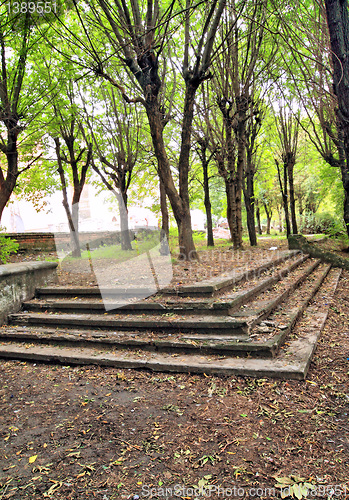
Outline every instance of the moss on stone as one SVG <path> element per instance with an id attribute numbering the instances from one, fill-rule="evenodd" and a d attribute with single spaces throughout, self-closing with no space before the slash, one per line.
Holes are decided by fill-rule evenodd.
<path id="1" fill-rule="evenodd" d="M 289 250 L 300 250 L 305 253 L 310 255 L 311 257 L 320 259 L 324 262 L 330 263 L 335 267 L 337 267 L 349 270 L 349 260 L 345 259 L 334 253 L 322 250 L 318 245 L 307 240 L 307 238 L 302 235 L 289 235 L 288 240 Z"/>

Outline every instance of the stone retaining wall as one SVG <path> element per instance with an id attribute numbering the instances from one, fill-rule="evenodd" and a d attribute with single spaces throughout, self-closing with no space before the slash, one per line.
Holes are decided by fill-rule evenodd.
<path id="1" fill-rule="evenodd" d="M 9 314 L 20 310 L 23 301 L 28 300 L 34 297 L 36 288 L 44 285 L 49 281 L 55 281 L 57 263 L 47 262 L 29 262 L 25 263 L 21 263 L 0 265 L 0 325 L 6 322 Z"/>
<path id="2" fill-rule="evenodd" d="M 313 258 L 317 258 L 322 260 L 323 262 L 327 262 L 332 264 L 332 266 L 341 268 L 349 270 L 349 260 L 342 257 L 334 253 L 326 251 L 321 248 L 313 242 L 307 240 L 307 238 L 302 235 L 289 235 L 288 240 L 289 249 L 294 250 L 296 249 L 308 254 Z M 320 241 L 319 239 L 314 241 Z"/>

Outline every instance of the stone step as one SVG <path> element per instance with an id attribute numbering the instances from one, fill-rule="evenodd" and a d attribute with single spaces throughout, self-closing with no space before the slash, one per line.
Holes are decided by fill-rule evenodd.
<path id="1" fill-rule="evenodd" d="M 77 300 L 70 299 L 40 300 L 36 299 L 24 302 L 22 308 L 24 311 L 33 312 L 75 312 L 81 314 L 92 314 L 90 313 L 102 314 L 106 313 L 111 314 L 125 314 L 138 313 L 159 314 L 168 312 L 166 306 L 159 303 L 151 303 L 145 302 L 124 304 L 126 303 L 114 301 L 108 303 L 108 310 L 107 312 L 103 300 L 101 299 L 90 299 L 92 300 L 78 298 Z"/>
<path id="2" fill-rule="evenodd" d="M 213 302 L 212 307 L 214 310 L 227 309 L 228 314 L 232 315 L 237 308 L 251 300 L 254 299 L 261 293 L 268 290 L 295 270 L 308 259 L 309 256 L 304 254 L 289 264 L 279 269 L 268 278 L 264 278 L 262 275 L 253 286 L 247 288 L 233 293 L 225 294 L 221 300 Z M 313 267 L 309 265 L 309 271 L 312 272 Z M 308 274 L 306 273 L 302 276 L 306 277 Z M 317 266 L 320 261 L 317 261 Z"/>
<path id="3" fill-rule="evenodd" d="M 160 291 L 161 293 L 169 295 L 175 295 L 184 297 L 209 296 L 214 296 L 221 293 L 226 290 L 233 287 L 238 283 L 242 283 L 252 277 L 259 276 L 262 272 L 279 265 L 301 252 L 286 250 L 288 251 L 279 251 L 276 256 L 261 263 L 257 268 L 253 267 L 246 270 L 246 265 L 242 268 L 233 270 L 213 278 L 191 285 L 186 285 L 176 288 L 166 288 Z"/>
<path id="4" fill-rule="evenodd" d="M 281 284 L 282 290 L 277 292 L 276 296 L 269 300 L 269 293 L 265 293 L 265 297 L 257 297 L 247 308 L 241 308 L 241 310 L 233 313 L 236 318 L 250 317 L 249 326 L 250 330 L 257 324 L 267 317 L 298 288 L 315 270 L 322 262 L 319 260 L 314 260 L 306 268 L 295 277 L 291 274 L 287 277 L 289 281 Z"/>
<path id="5" fill-rule="evenodd" d="M 266 279 L 264 275 L 269 271 L 264 270 L 264 272 L 254 280 L 253 286 L 226 296 L 220 300 L 212 298 L 208 299 L 196 298 L 189 301 L 180 301 L 178 299 L 168 299 L 162 303 L 155 302 L 156 296 L 152 302 L 142 301 L 135 303 L 129 303 L 113 301 L 108 303 L 108 313 L 115 314 L 138 314 L 143 312 L 149 314 L 157 314 L 162 313 L 177 314 L 226 315 L 230 314 L 234 309 L 277 283 L 304 262 L 308 257 L 306 254 L 299 257 L 294 257 L 284 265 L 278 265 L 275 272 Z M 71 312 L 84 313 L 89 314 L 93 313 L 102 314 L 106 312 L 104 301 L 97 296 L 88 298 L 77 295 L 69 299 L 56 298 L 36 299 L 29 301 L 23 303 L 23 310 L 30 312 Z"/>
<path id="6" fill-rule="evenodd" d="M 332 269 L 322 284 L 311 305 L 306 308 L 304 318 L 298 321 L 296 327 L 297 334 L 288 340 L 276 357 L 267 359 L 263 358 L 208 354 L 199 350 L 192 353 L 170 353 L 139 349 L 119 349 L 111 350 L 109 346 L 102 349 L 101 345 L 85 346 L 68 346 L 61 344 L 57 347 L 44 342 L 35 345 L 30 338 L 30 343 L 5 340 L 5 331 L 0 332 L 3 338 L 0 342 L 0 357 L 39 362 L 51 362 L 69 364 L 95 364 L 120 368 L 136 368 L 149 369 L 155 371 L 200 373 L 222 375 L 240 375 L 262 377 L 274 377 L 286 379 L 305 379 L 318 338 L 324 326 L 327 316 L 332 297 L 336 289 L 341 273 L 341 269 Z"/>
<path id="7" fill-rule="evenodd" d="M 101 299 L 103 297 L 112 299 L 116 299 L 121 297 L 130 298 L 141 296 L 149 296 L 153 294 L 153 289 L 142 287 L 127 287 L 129 288 L 122 287 L 108 288 L 88 287 L 51 286 L 36 289 L 36 296 L 39 298 L 66 297 L 74 298 L 75 297 L 92 297 Z"/>
<path id="8" fill-rule="evenodd" d="M 103 330 L 141 331 L 162 332 L 194 332 L 209 333 L 213 332 L 217 333 L 234 333 L 234 335 L 245 335 L 249 327 L 249 318 L 236 319 L 229 316 L 219 317 L 216 316 L 194 317 L 187 316 L 183 318 L 178 315 L 171 315 L 165 318 L 160 316 L 153 316 L 149 319 L 141 316 L 134 315 L 119 317 L 112 317 L 112 315 L 86 314 L 73 314 L 25 313 L 24 312 L 9 315 L 9 320 L 10 324 L 25 325 L 36 325 L 40 326 L 45 325 L 56 327 L 81 328 L 95 328 Z"/>

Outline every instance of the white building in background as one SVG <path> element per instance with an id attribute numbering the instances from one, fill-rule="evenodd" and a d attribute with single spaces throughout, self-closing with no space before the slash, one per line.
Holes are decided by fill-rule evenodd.
<path id="1" fill-rule="evenodd" d="M 62 192 L 56 192 L 52 195 L 45 197 L 46 205 L 38 212 L 30 201 L 20 200 L 13 194 L 11 201 L 4 210 L 0 226 L 8 232 L 68 232 L 69 230 L 66 214 L 62 202 Z M 94 186 L 85 185 L 82 194 L 79 206 L 79 225 L 80 231 L 113 231 L 120 230 L 120 221 L 117 201 L 112 201 L 110 192 L 106 191 L 99 192 Z M 150 209 L 139 206 L 129 206 L 129 229 L 135 229 L 143 227 L 158 228 L 159 220 Z M 191 211 L 192 226 L 193 230 L 205 231 L 206 215 L 200 210 L 195 209 Z M 72 193 L 70 192 L 67 199 L 71 199 Z M 149 198 L 146 203 L 151 204 Z"/>
<path id="2" fill-rule="evenodd" d="M 191 210 L 191 214 L 192 228 L 193 230 L 204 231 L 206 230 L 206 216 L 202 211 L 198 209 L 193 209 L 195 210 Z"/>
<path id="3" fill-rule="evenodd" d="M 45 197 L 46 205 L 38 213 L 31 202 L 24 200 L 20 200 L 12 194 L 11 201 L 4 211 L 1 222 L 1 226 L 9 232 L 65 232 L 69 231 L 66 214 L 62 202 L 62 192 L 57 192 L 52 195 Z M 107 191 L 98 192 L 97 189 L 90 185 L 85 185 L 80 201 L 79 212 L 80 212 L 79 223 L 80 231 L 114 231 L 120 229 L 119 216 L 119 212 L 117 202 L 112 202 L 110 193 Z M 129 213 L 130 229 L 149 226 L 154 227 L 158 227 L 158 219 L 150 210 L 139 206 L 139 207 L 129 207 Z M 68 193 L 68 198 L 71 199 L 71 193 Z"/>

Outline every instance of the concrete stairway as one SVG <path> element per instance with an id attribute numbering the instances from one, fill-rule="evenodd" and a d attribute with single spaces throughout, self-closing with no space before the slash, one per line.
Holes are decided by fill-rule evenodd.
<path id="1" fill-rule="evenodd" d="M 193 285 L 163 290 L 160 294 L 138 302 L 133 301 L 136 290 L 50 287 L 37 289 L 37 298 L 23 304 L 22 311 L 9 317 L 9 324 L 0 332 L 0 357 L 60 362 L 68 364 L 79 363 L 94 363 L 119 367 L 146 368 L 157 370 L 271 376 L 290 378 L 305 378 L 319 334 L 324 326 L 331 297 L 335 291 L 341 271 L 295 251 L 288 251 L 254 269 L 229 274 Z M 108 301 L 107 312 L 101 296 Z"/>

